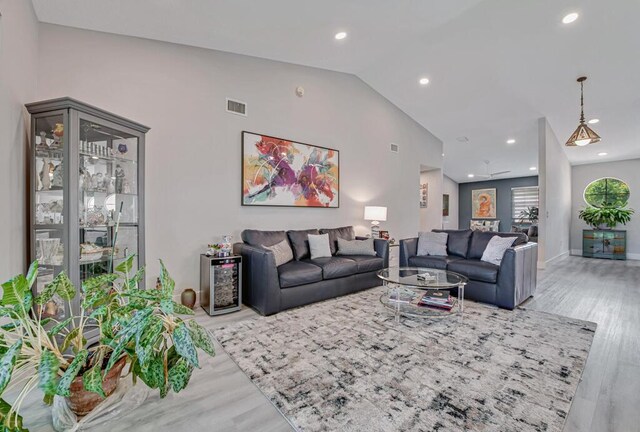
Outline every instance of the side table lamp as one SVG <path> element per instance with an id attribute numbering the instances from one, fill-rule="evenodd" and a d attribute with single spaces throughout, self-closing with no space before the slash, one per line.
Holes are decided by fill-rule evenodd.
<path id="1" fill-rule="evenodd" d="M 364 219 L 370 221 L 371 221 L 371 234 L 372 238 L 379 238 L 380 221 L 387 221 L 387 207 L 375 206 L 365 206 L 364 211 Z"/>

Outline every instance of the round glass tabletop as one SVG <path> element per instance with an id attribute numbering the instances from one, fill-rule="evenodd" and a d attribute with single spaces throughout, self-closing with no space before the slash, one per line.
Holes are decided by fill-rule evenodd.
<path id="1" fill-rule="evenodd" d="M 460 274 L 446 270 L 427 268 L 405 267 L 391 267 L 380 270 L 377 275 L 381 280 L 395 284 L 427 289 L 442 289 L 455 288 L 468 282 L 467 278 Z"/>

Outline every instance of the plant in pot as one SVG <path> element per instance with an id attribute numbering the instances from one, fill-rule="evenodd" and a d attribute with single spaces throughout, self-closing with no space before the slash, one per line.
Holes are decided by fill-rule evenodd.
<path id="1" fill-rule="evenodd" d="M 530 206 L 526 209 L 521 211 L 519 215 L 520 219 L 520 223 L 525 223 L 523 222 L 527 221 L 532 224 L 536 224 L 538 220 L 539 216 L 539 208 L 534 206 Z"/>
<path id="2" fill-rule="evenodd" d="M 0 398 L 0 421 L 5 431 L 25 431 L 19 410 L 27 395 L 37 387 L 44 393 L 44 402 L 51 404 L 55 395 L 67 398 L 70 409 L 80 416 L 90 412 L 116 388 L 123 368 L 128 362 L 135 383 L 138 377 L 150 387 L 159 389 L 162 397 L 171 389 L 177 392 L 186 387 L 194 367 L 199 367 L 196 347 L 214 356 L 210 333 L 194 321 L 183 321 L 177 314 L 194 314 L 189 309 L 172 301 L 174 283 L 163 264 L 161 276 L 162 290 L 142 291 L 138 285 L 144 274 L 143 269 L 130 276 L 134 255 L 116 267 L 116 273 L 103 275 L 84 281 L 82 289 L 84 295 L 80 315 L 60 321 L 42 316 L 43 306 L 55 296 L 69 303 L 77 294 L 77 290 L 63 271 L 34 299 L 31 288 L 37 276 L 38 264 L 34 262 L 26 275 L 20 275 L 3 284 L 3 296 L 0 302 L 0 313 L 4 324 L 0 328 L 0 397 L 11 391 L 19 391 L 12 405 Z M 89 327 L 96 327 L 99 331 L 98 341 L 90 344 L 86 338 Z"/>
<path id="3" fill-rule="evenodd" d="M 605 227 L 611 229 L 615 228 L 618 224 L 626 225 L 626 223 L 630 221 L 632 213 L 633 215 L 635 210 L 627 208 L 607 207 L 597 207 L 589 206 L 579 212 L 579 218 L 595 229 L 602 229 Z"/>

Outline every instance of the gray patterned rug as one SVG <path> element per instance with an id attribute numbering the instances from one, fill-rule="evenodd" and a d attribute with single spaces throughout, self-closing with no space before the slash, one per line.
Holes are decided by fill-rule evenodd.
<path id="1" fill-rule="evenodd" d="M 597 324 L 524 309 L 506 311 L 467 301 L 464 316 L 425 321 L 404 319 L 398 324 L 378 300 L 384 288 L 382 287 L 266 317 L 243 321 L 215 330 L 215 336 L 238 365 L 297 428 L 303 431 L 393 431 L 561 431 L 582 373 Z"/>

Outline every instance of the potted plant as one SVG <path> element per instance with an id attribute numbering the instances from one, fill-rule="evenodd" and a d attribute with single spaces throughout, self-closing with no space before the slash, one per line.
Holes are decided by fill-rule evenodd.
<path id="1" fill-rule="evenodd" d="M 597 207 L 589 206 L 579 212 L 579 218 L 595 229 L 603 229 L 606 227 L 613 230 L 619 223 L 625 225 L 629 222 L 634 211 L 633 209 L 612 207 Z"/>
<path id="2" fill-rule="evenodd" d="M 521 211 L 519 216 L 520 218 L 520 223 L 525 223 L 523 222 L 527 221 L 532 224 L 533 224 L 537 223 L 539 216 L 539 211 L 538 207 L 532 206 L 530 206 L 526 209 Z"/>
<path id="3" fill-rule="evenodd" d="M 2 285 L 3 295 L 0 305 L 0 312 L 4 325 L 0 326 L 0 397 L 10 390 L 20 390 L 12 405 L 0 398 L 0 421 L 6 431 L 25 431 L 19 411 L 22 403 L 31 390 L 39 388 L 44 392 L 44 403 L 51 404 L 55 395 L 68 398 L 70 408 L 79 415 L 88 413 L 115 389 L 124 366 L 128 363 L 135 383 L 138 377 L 150 387 L 159 389 L 163 398 L 171 388 L 177 392 L 187 387 L 193 367 L 199 367 L 197 347 L 214 356 L 213 346 L 209 332 L 193 321 L 184 321 L 177 314 L 194 314 L 191 310 L 172 301 L 175 284 L 162 263 L 161 289 L 146 291 L 139 289 L 138 283 L 145 273 L 143 269 L 130 276 L 134 255 L 116 267 L 116 273 L 103 275 L 84 281 L 82 288 L 84 296 L 80 315 L 59 321 L 50 317 L 42 318 L 43 305 L 55 297 L 70 302 L 77 294 L 77 290 L 63 271 L 35 298 L 30 291 L 38 273 L 38 262 L 34 262 L 26 275 L 19 275 Z M 89 325 L 98 327 L 99 339 L 91 345 L 87 340 L 87 329 Z"/>

